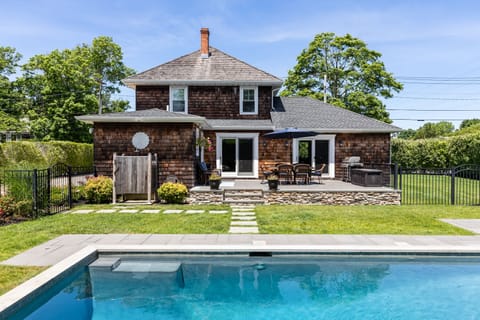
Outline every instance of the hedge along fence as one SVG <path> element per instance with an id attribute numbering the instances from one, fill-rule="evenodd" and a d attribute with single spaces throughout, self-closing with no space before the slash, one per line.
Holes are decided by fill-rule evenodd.
<path id="1" fill-rule="evenodd" d="M 480 164 L 480 133 L 474 133 L 465 135 L 442 138 L 415 140 L 392 139 L 392 162 L 396 163 L 405 168 L 447 168 L 464 164 Z"/>
<path id="2" fill-rule="evenodd" d="M 76 167 L 89 167 L 93 166 L 93 146 L 89 144 L 64 141 L 35 142 L 27 141 L 15 141 L 0 144 L 0 168 L 20 168 L 24 169 L 39 168 L 45 168 L 53 165 L 57 163 L 62 163 Z"/>

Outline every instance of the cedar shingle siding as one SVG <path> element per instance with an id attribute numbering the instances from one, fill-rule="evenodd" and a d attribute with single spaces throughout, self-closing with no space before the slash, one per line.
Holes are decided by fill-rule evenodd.
<path id="1" fill-rule="evenodd" d="M 112 165 L 113 153 L 128 155 L 132 156 L 137 155 L 157 154 L 159 164 L 158 167 L 159 173 L 158 178 L 159 185 L 164 182 L 168 175 L 176 175 L 179 180 L 189 186 L 194 185 L 194 167 L 195 163 L 194 158 L 195 153 L 194 132 L 194 125 L 190 123 L 178 123 L 164 124 L 160 123 L 140 124 L 114 123 L 96 123 L 94 133 L 94 150 L 95 164 L 98 174 L 112 176 Z M 150 137 L 149 145 L 144 150 L 136 151 L 131 142 L 133 135 L 139 131 L 144 132 Z"/>
<path id="2" fill-rule="evenodd" d="M 271 101 L 272 87 L 259 87 L 258 94 L 258 115 L 240 115 L 240 90 L 238 86 L 188 86 L 188 113 L 191 114 L 205 117 L 209 119 L 270 119 Z M 164 110 L 169 103 L 169 86 L 137 86 L 136 91 L 136 110 L 144 110 L 152 108 L 158 108 Z"/>

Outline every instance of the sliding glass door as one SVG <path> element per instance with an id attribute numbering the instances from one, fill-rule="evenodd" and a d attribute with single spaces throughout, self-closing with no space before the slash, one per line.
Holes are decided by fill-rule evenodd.
<path id="1" fill-rule="evenodd" d="M 295 139 L 293 146 L 293 162 L 300 163 L 305 163 L 310 165 L 316 169 L 320 168 L 324 163 L 325 165 L 323 172 L 327 177 L 334 177 L 335 173 L 335 135 L 319 135 L 314 137 L 308 138 Z"/>
<path id="2" fill-rule="evenodd" d="M 226 134 L 217 133 L 217 167 L 222 168 L 222 175 L 226 177 L 258 177 L 258 134 Z"/>

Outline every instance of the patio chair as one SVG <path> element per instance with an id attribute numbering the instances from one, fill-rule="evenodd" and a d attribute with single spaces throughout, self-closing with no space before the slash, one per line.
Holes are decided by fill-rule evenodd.
<path id="1" fill-rule="evenodd" d="M 209 181 L 209 176 L 210 176 L 212 172 L 208 167 L 206 163 L 202 161 L 198 163 L 199 175 L 199 182 L 204 184 L 206 186 Z"/>
<path id="2" fill-rule="evenodd" d="M 311 171 L 311 176 L 314 177 L 318 177 L 318 183 L 321 184 L 322 182 L 321 177 L 322 179 L 322 173 L 326 165 L 327 164 L 321 164 L 319 168 Z"/>
<path id="3" fill-rule="evenodd" d="M 282 180 L 286 183 L 292 183 L 293 179 L 293 166 L 290 164 L 284 164 L 286 163 L 277 165 L 277 172 L 279 179 L 280 183 Z"/>
<path id="4" fill-rule="evenodd" d="M 310 182 L 311 166 L 308 164 L 304 164 L 300 163 L 295 165 L 294 166 L 295 183 L 298 183 L 303 180 L 304 184 L 309 184 Z"/>

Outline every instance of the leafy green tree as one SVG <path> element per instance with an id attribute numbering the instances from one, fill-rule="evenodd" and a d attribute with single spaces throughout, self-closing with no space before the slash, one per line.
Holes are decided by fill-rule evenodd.
<path id="1" fill-rule="evenodd" d="M 20 107 L 25 101 L 24 97 L 15 85 L 15 81 L 11 81 L 9 77 L 15 74 L 18 67 L 19 60 L 23 57 L 20 53 L 16 52 L 16 49 L 9 47 L 0 47 L 0 111 L 2 111 L 13 117 L 19 117 L 21 113 L 21 109 Z"/>
<path id="2" fill-rule="evenodd" d="M 460 125 L 459 129 L 464 129 L 470 127 L 470 126 L 480 124 L 480 119 L 466 119 L 468 120 L 463 120 Z"/>
<path id="3" fill-rule="evenodd" d="M 454 126 L 451 122 L 445 121 L 441 121 L 437 123 L 432 123 L 430 122 L 426 123 L 416 131 L 414 139 L 420 139 L 433 138 L 440 137 L 448 135 L 454 131 Z"/>
<path id="4" fill-rule="evenodd" d="M 381 54 L 368 48 L 362 40 L 355 38 L 348 34 L 342 37 L 337 36 L 333 33 L 322 33 L 317 35 L 309 45 L 297 58 L 297 64 L 289 72 L 281 94 L 285 96 L 293 95 L 308 96 L 323 100 L 325 92 L 329 103 L 390 123 L 389 114 L 380 98 L 391 98 L 394 92 L 399 92 L 403 88 L 402 84 L 396 81 L 391 73 L 387 72 L 383 63 L 380 59 Z M 325 74 L 327 79 L 325 86 L 324 79 Z"/>
<path id="5" fill-rule="evenodd" d="M 397 138 L 402 139 L 413 139 L 416 133 L 416 130 L 412 129 L 406 129 L 408 130 L 401 131 L 397 136 Z"/>
<path id="6" fill-rule="evenodd" d="M 105 104 L 105 111 L 125 111 L 128 107 L 128 102 L 111 100 L 111 95 L 118 92 L 122 79 L 133 73 L 133 70 L 124 65 L 121 48 L 110 38 L 102 36 L 94 39 L 91 46 L 83 44 L 71 49 L 55 50 L 48 54 L 34 56 L 23 66 L 24 74 L 18 81 L 24 92 L 31 100 L 27 112 L 31 125 L 31 131 L 36 137 L 46 140 L 54 139 L 87 142 L 91 140 L 91 136 L 88 131 L 89 126 L 75 119 L 76 115 L 95 113 L 100 112 Z M 100 109 L 99 104 L 100 97 L 102 104 Z"/>

